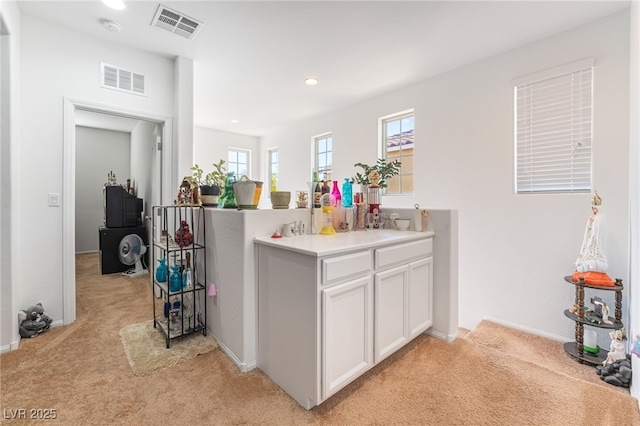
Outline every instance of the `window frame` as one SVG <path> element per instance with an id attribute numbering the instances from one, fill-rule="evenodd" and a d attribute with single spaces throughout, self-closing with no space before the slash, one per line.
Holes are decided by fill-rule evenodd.
<path id="1" fill-rule="evenodd" d="M 279 151 L 278 147 L 275 147 L 267 150 L 267 156 L 268 173 L 267 177 L 270 189 L 269 194 L 270 198 L 270 191 L 278 191 L 279 175 Z M 276 161 L 275 159 L 276 171 L 275 173 L 276 177 L 275 181 L 275 186 L 273 185 L 272 180 L 274 162 L 273 159 L 273 154 L 276 154 Z"/>
<path id="2" fill-rule="evenodd" d="M 595 61 L 593 57 L 519 78 L 513 81 L 513 115 L 514 125 L 513 132 L 514 194 L 590 193 L 593 189 L 593 134 L 595 99 L 594 93 Z M 565 103 L 569 112 L 560 112 L 555 97 L 566 96 Z M 554 103 L 540 95 L 542 90 L 550 91 L 553 86 Z M 549 122 L 562 126 L 559 131 L 555 126 L 552 132 L 541 128 Z M 553 114 L 542 117 L 544 113 L 548 113 L 551 108 Z M 533 97 L 538 96 L 538 102 L 534 103 Z M 551 165 L 551 158 L 558 166 Z M 561 87 L 565 91 L 561 92 L 556 87 Z M 527 95 L 519 93 L 527 90 Z M 562 137 L 563 131 L 567 136 Z"/>
<path id="3" fill-rule="evenodd" d="M 321 181 L 325 180 L 330 181 L 332 180 L 333 152 L 333 136 L 332 132 L 328 132 L 313 137 L 313 147 L 314 151 L 313 164 L 313 169 L 316 174 L 317 172 L 318 180 Z M 331 154 L 331 161 L 325 161 L 325 175 L 323 176 L 320 169 L 320 154 Z M 325 149 L 325 151 L 319 152 L 319 142 L 330 139 L 331 149 Z"/>
<path id="4" fill-rule="evenodd" d="M 229 157 L 232 152 L 239 153 L 245 153 L 247 158 L 246 167 L 246 176 L 251 180 L 251 150 L 240 148 L 229 147 L 227 151 L 227 172 L 233 171 L 237 181 L 242 177 L 239 173 L 232 169 L 232 164 L 236 164 L 236 169 L 238 168 L 237 165 L 242 164 L 246 163 L 232 162 Z"/>
<path id="5" fill-rule="evenodd" d="M 413 108 L 387 115 L 378 119 L 378 139 L 379 137 L 378 150 L 379 158 L 382 158 L 388 161 L 388 153 L 386 127 L 387 122 L 400 121 L 409 117 L 413 117 L 413 152 L 411 155 L 413 164 L 411 168 L 412 172 L 410 173 L 403 173 L 401 164 L 400 172 L 398 176 L 394 177 L 399 179 L 399 192 L 389 193 L 388 188 L 382 188 L 382 195 L 395 196 L 411 196 L 415 194 L 415 110 L 416 109 Z M 411 176 L 411 185 L 414 189 L 411 191 L 402 191 L 402 177 Z M 400 148 L 400 161 L 402 164 L 402 148 Z"/>

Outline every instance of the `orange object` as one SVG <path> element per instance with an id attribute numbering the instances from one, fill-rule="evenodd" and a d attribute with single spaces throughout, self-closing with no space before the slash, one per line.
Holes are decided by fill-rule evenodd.
<path id="1" fill-rule="evenodd" d="M 575 282 L 579 282 L 580 278 L 584 278 L 585 283 L 589 285 L 611 287 L 615 285 L 615 283 L 606 273 L 600 272 L 591 271 L 587 272 L 577 272 L 577 271 L 572 274 L 572 280 Z"/>

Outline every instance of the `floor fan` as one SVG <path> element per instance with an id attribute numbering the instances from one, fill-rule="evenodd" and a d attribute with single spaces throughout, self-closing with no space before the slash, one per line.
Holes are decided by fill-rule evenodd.
<path id="1" fill-rule="evenodd" d="M 124 264 L 129 265 L 134 265 L 134 267 L 124 272 L 123 275 L 130 277 L 134 277 L 146 274 L 149 272 L 142 266 L 141 257 L 143 256 L 147 249 L 141 237 L 135 234 L 128 234 L 120 240 L 118 252 L 120 261 Z"/>

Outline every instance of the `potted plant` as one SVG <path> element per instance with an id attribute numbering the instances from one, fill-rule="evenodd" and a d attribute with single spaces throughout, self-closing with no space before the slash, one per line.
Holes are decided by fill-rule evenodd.
<path id="1" fill-rule="evenodd" d="M 217 206 L 220 193 L 225 181 L 226 175 L 226 169 L 224 166 L 225 161 L 221 159 L 218 163 L 213 163 L 213 171 L 203 176 L 204 173 L 198 164 L 194 164 L 191 168 L 193 174 L 192 179 L 199 185 L 202 204 L 209 206 Z"/>
<path id="2" fill-rule="evenodd" d="M 362 173 L 359 172 L 352 178 L 351 183 L 355 183 L 366 186 L 370 185 L 369 176 L 372 171 L 377 171 L 379 175 L 379 179 L 378 186 L 385 189 L 388 185 L 388 180 L 394 176 L 398 175 L 401 162 L 397 160 L 387 163 L 385 158 L 379 158 L 376 163 L 372 166 L 362 163 L 358 163 L 354 164 L 354 167 L 359 167 L 363 169 Z"/>

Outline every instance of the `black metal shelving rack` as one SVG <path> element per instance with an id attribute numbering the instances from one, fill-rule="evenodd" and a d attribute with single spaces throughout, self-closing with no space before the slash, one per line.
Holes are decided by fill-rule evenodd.
<path id="1" fill-rule="evenodd" d="M 167 348 L 170 348 L 171 340 L 185 335 L 201 332 L 206 336 L 206 254 L 205 245 L 206 237 L 204 207 L 196 205 L 183 205 L 179 204 L 168 206 L 153 206 L 153 222 L 152 267 L 154 328 L 159 329 L 165 338 Z M 174 264 L 179 264 L 181 273 L 186 264 L 187 254 L 190 254 L 193 277 L 193 285 L 191 289 L 183 287 L 178 291 L 170 291 L 169 281 Z M 188 224 L 193 237 L 193 242 L 186 246 L 179 245 L 175 240 L 176 231 L 180 228 L 183 220 Z M 156 269 L 162 256 L 166 259 L 168 269 L 167 280 L 159 283 L 156 278 Z M 185 318 L 185 304 L 193 300 L 193 315 Z M 166 231 L 166 237 L 158 236 L 159 231 Z M 157 299 L 162 299 L 162 308 L 158 307 Z M 168 302 L 170 309 L 165 309 Z M 178 307 L 174 306 L 179 301 Z"/>

